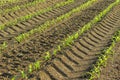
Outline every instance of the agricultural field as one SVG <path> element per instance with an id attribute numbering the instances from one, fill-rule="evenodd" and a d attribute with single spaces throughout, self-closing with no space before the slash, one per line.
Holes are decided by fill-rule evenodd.
<path id="1" fill-rule="evenodd" d="M 120 0 L 0 0 L 0 80 L 120 80 Z"/>

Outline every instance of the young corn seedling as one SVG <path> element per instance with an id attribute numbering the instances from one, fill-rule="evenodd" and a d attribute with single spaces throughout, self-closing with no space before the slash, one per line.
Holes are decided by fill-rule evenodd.
<path id="1" fill-rule="evenodd" d="M 79 37 L 79 33 L 77 32 L 74 37 L 74 39 L 77 39 Z"/>
<path id="2" fill-rule="evenodd" d="M 63 41 L 63 45 L 64 47 L 67 46 L 71 46 L 71 43 L 75 42 L 74 41 L 74 35 L 70 36 L 69 37 L 64 40 L 66 41 Z"/>
<path id="3" fill-rule="evenodd" d="M 98 62 L 96 62 L 97 66 L 106 66 L 106 62 L 108 58 L 107 56 L 103 54 L 103 55 L 100 56 L 98 60 Z"/>
<path id="4" fill-rule="evenodd" d="M 33 69 L 33 67 L 31 63 L 29 66 L 28 72 L 31 73 L 32 73 Z"/>
<path id="5" fill-rule="evenodd" d="M 56 47 L 58 48 L 53 51 L 53 55 L 56 55 L 58 51 L 61 51 L 61 46 L 59 45 Z"/>
<path id="6" fill-rule="evenodd" d="M 22 34 L 18 37 L 15 37 L 16 41 L 20 43 L 22 41 L 26 39 L 29 35 L 29 34 L 24 35 L 26 34 Z"/>
<path id="7" fill-rule="evenodd" d="M 95 76 L 99 77 L 100 75 L 100 66 L 96 67 L 97 66 L 94 66 L 94 70 L 93 70 L 91 75 L 93 76 L 89 78 L 91 79 L 88 80 L 92 80 L 96 77 Z"/>
<path id="8" fill-rule="evenodd" d="M 60 51 L 61 51 L 61 46 L 59 46 L 61 45 L 57 46 L 57 50 Z"/>
<path id="9" fill-rule="evenodd" d="M 88 73 L 90 76 L 89 80 L 91 80 L 95 79 L 95 78 L 100 76 L 100 66 L 98 66 L 96 67 L 95 65 L 93 70 L 91 70 L 90 74 L 88 71 Z"/>
<path id="10" fill-rule="evenodd" d="M 4 44 L 0 45 L 0 54 L 1 52 L 1 51 L 5 49 L 7 46 L 7 42 L 3 42 L 3 43 Z"/>
<path id="11" fill-rule="evenodd" d="M 4 50 L 7 46 L 7 42 L 3 42 L 2 47 Z"/>
<path id="12" fill-rule="evenodd" d="M 16 80 L 16 76 L 15 76 L 10 80 Z"/>
<path id="13" fill-rule="evenodd" d="M 34 64 L 34 69 L 36 70 L 40 69 L 41 63 L 41 61 L 36 61 Z"/>
<path id="14" fill-rule="evenodd" d="M 22 76 L 22 78 L 27 79 L 27 76 L 25 72 L 21 70 L 20 71 L 20 72 Z"/>
<path id="15" fill-rule="evenodd" d="M 56 55 L 58 50 L 56 48 L 53 52 L 53 55 Z"/>
<path id="16" fill-rule="evenodd" d="M 44 56 L 45 60 L 49 60 L 51 56 L 50 53 L 51 52 L 46 52 L 46 56 L 45 57 Z"/>

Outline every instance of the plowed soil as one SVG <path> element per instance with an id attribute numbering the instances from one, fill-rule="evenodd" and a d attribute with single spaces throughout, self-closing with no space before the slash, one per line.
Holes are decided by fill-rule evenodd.
<path id="1" fill-rule="evenodd" d="M 42 33 L 37 33 L 33 35 L 28 39 L 27 39 L 21 43 L 17 43 L 14 38 L 22 33 L 28 32 L 29 31 L 46 22 L 46 21 L 54 19 L 61 15 L 62 15 L 83 4 L 88 1 L 86 0 L 75 0 L 74 2 L 60 7 L 34 17 L 26 21 L 20 22 L 19 22 L 15 25 L 9 26 L 4 29 L 5 30 L 0 30 L 0 43 L 3 43 L 5 40 L 8 44 L 8 47 L 4 50 L 3 50 L 1 55 L 0 53 L 0 80 L 9 80 L 15 75 L 17 75 L 17 80 L 25 80 L 27 79 L 22 79 L 19 70 L 28 70 L 28 65 L 35 62 L 35 61 L 43 59 L 44 53 L 48 51 L 52 51 L 59 43 L 60 45 L 62 40 L 63 40 L 70 35 L 77 31 L 90 21 L 97 15 L 102 11 L 107 8 L 110 4 L 114 2 L 116 0 L 99 0 L 96 2 L 91 6 L 86 9 L 74 14 L 69 18 L 52 26 L 48 29 Z M 92 65 L 96 62 L 102 50 L 110 45 L 113 34 L 119 29 L 120 29 L 120 5 L 116 5 L 106 16 L 103 17 L 101 21 L 97 23 L 88 31 L 81 36 L 75 42 L 72 46 L 68 47 L 61 51 L 54 57 L 50 60 L 41 65 L 43 66 L 38 70 L 33 72 L 29 75 L 27 80 L 87 80 L 89 76 L 87 76 L 84 74 L 92 69 Z M 46 0 L 45 2 L 37 4 L 37 5 L 26 7 L 28 8 L 21 9 L 14 12 L 7 13 L 3 15 L 1 13 L 0 18 L 0 25 L 8 22 L 15 19 L 26 15 L 32 13 L 36 12 L 41 9 L 44 9 L 50 6 L 54 6 L 57 3 L 59 3 L 67 0 Z M 116 72 L 116 76 L 109 75 L 110 74 L 108 70 L 104 71 L 104 67 L 100 78 L 95 80 L 119 80 L 120 78 L 119 76 L 120 74 Z M 117 60 L 115 57 L 115 63 L 112 64 L 108 62 L 108 68 L 111 70 L 115 70 L 110 66 L 114 65 L 117 65 L 117 71 L 120 71 L 119 67 L 120 67 L 119 63 L 120 64 L 119 60 L 120 56 L 116 56 Z M 21 5 L 22 3 L 18 2 L 14 4 L 12 5 L 14 6 L 18 4 Z M 11 5 L 7 4 L 5 5 L 10 5 L 7 7 L 2 7 L 3 9 L 7 9 Z M 31 2 L 28 0 L 27 0 L 22 1 L 26 3 Z M 104 74 L 108 74 L 108 78 L 107 77 L 106 79 Z"/>

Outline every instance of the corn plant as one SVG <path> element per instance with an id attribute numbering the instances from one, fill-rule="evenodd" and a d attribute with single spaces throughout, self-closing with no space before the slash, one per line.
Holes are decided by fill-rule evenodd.
<path id="1" fill-rule="evenodd" d="M 69 36 L 68 39 L 67 37 L 63 43 L 64 46 L 70 46 L 71 42 L 72 44 L 73 42 L 74 37 L 73 36 Z"/>
<path id="2" fill-rule="evenodd" d="M 31 73 L 33 71 L 33 67 L 31 63 L 29 66 L 28 72 Z"/>
<path id="3" fill-rule="evenodd" d="M 94 70 L 91 72 L 87 74 L 90 74 L 92 76 L 88 79 L 90 80 L 94 80 L 92 79 L 96 78 L 96 76 L 99 77 L 100 75 L 100 67 L 98 67 L 94 66 Z"/>
<path id="4" fill-rule="evenodd" d="M 22 78 L 27 79 L 27 76 L 25 72 L 21 70 L 20 71 L 20 72 L 22 76 Z"/>
<path id="5" fill-rule="evenodd" d="M 42 61 L 36 61 L 33 66 L 35 70 L 38 70 L 40 68 L 41 62 Z"/>
<path id="6" fill-rule="evenodd" d="M 56 55 L 58 51 L 56 48 L 53 52 L 53 55 Z"/>
<path id="7" fill-rule="evenodd" d="M 3 49 L 7 47 L 7 42 L 3 42 L 3 44 L 1 46 L 2 50 Z"/>
<path id="8" fill-rule="evenodd" d="M 50 52 L 46 52 L 46 56 L 45 57 L 44 56 L 45 60 L 49 60 L 51 57 Z"/>
<path id="9" fill-rule="evenodd" d="M 21 34 L 21 36 L 17 37 L 14 38 L 18 41 L 16 42 L 20 42 L 24 39 L 30 35 L 28 34 Z M 31 30 L 31 32 L 32 32 L 32 31 Z"/>
<path id="10" fill-rule="evenodd" d="M 11 80 L 15 80 L 16 78 L 16 76 L 14 76 L 14 78 L 13 76 Z"/>
<path id="11" fill-rule="evenodd" d="M 58 51 L 61 51 L 61 46 L 59 44 L 55 50 L 54 48 L 53 55 L 56 55 Z"/>
<path id="12" fill-rule="evenodd" d="M 7 46 L 7 42 L 3 42 L 3 43 L 4 44 L 0 45 L 0 54 L 1 52 L 1 51 L 5 49 Z"/>

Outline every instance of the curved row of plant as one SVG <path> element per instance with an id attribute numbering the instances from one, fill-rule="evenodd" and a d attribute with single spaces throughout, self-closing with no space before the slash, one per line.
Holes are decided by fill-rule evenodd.
<path id="1" fill-rule="evenodd" d="M 91 71 L 87 73 L 90 77 L 89 76 L 89 80 L 92 80 L 100 77 L 101 70 L 101 66 L 102 66 L 106 67 L 107 61 L 110 57 L 111 55 L 115 54 L 113 50 L 113 49 L 118 42 L 120 42 L 120 30 L 118 30 L 115 34 L 112 39 L 112 43 L 111 44 L 108 48 L 103 50 L 101 55 L 99 57 L 96 63 L 97 64 L 92 65 L 94 66 L 92 70 Z"/>
<path id="2" fill-rule="evenodd" d="M 42 55 L 44 55 L 42 59 L 40 60 L 38 60 L 34 63 L 29 64 L 28 69 L 27 71 L 20 70 L 21 76 L 22 78 L 26 78 L 27 80 L 27 76 L 31 74 L 32 72 L 41 68 L 41 64 L 43 64 L 47 61 L 50 60 L 54 55 L 55 57 L 57 53 L 62 50 L 66 47 L 69 46 L 74 43 L 75 40 L 79 38 L 79 36 L 81 36 L 84 32 L 88 31 L 91 27 L 103 18 L 112 8 L 120 2 L 120 1 L 116 0 L 115 2 L 111 4 L 104 10 L 94 17 L 93 20 L 92 20 L 85 25 L 76 32 L 73 34 L 69 36 L 61 42 L 61 44 L 56 47 L 53 51 L 47 51 L 47 52 Z M 15 78 L 19 75 L 15 76 L 11 79 L 14 80 L 15 80 Z M 120 40 L 120 38 L 118 39 L 119 38 L 115 38 L 116 40 Z M 120 32 L 119 33 L 120 35 Z"/>
<path id="3" fill-rule="evenodd" d="M 59 8 L 60 7 L 71 3 L 75 1 L 73 0 L 66 0 L 68 1 L 58 3 L 52 6 L 48 7 L 44 9 L 42 9 L 36 12 L 29 14 L 26 15 L 19 18 L 17 18 L 8 22 L 4 23 L 5 24 L 0 25 L 0 30 L 2 30 L 6 27 L 12 26 L 15 25 L 20 22 L 26 21 L 34 17 L 49 11 L 54 10 L 52 9 Z"/>
<path id="4" fill-rule="evenodd" d="M 32 2 L 30 2 L 26 4 L 20 5 L 18 5 L 9 9 L 1 10 L 0 11 L 1 16 L 2 15 L 7 13 L 16 11 L 22 9 L 20 8 L 24 8 L 38 4 L 42 2 L 45 2 L 45 0 L 35 0 Z"/>
<path id="5" fill-rule="evenodd" d="M 95 2 L 98 0 L 89 0 L 89 1 L 85 3 L 74 9 L 73 9 L 67 13 L 60 16 L 55 19 L 54 19 L 47 21 L 43 24 L 39 26 L 38 26 L 35 28 L 25 33 L 21 34 L 14 38 L 19 42 L 20 42 L 26 39 L 27 38 L 28 38 L 35 33 L 38 32 L 40 33 L 44 31 L 53 25 L 66 19 L 67 19 L 72 15 L 76 13 L 81 11 L 81 10 L 85 9 L 90 6 Z M 57 5 L 56 4 L 56 6 L 57 6 Z M 59 5 L 58 4 L 58 6 L 59 6 Z"/>

